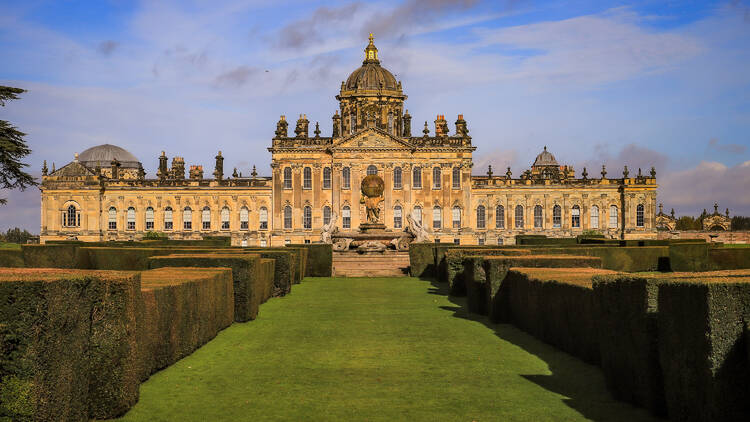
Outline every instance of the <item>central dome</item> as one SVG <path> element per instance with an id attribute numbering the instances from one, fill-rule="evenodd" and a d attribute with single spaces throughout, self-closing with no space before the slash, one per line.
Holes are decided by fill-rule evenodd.
<path id="1" fill-rule="evenodd" d="M 130 152 L 118 146 L 109 144 L 104 144 L 89 148 L 79 154 L 78 159 L 80 163 L 87 167 L 94 168 L 98 165 L 101 167 L 108 167 L 115 158 L 120 162 L 122 168 L 139 168 L 140 164 L 139 160 Z"/>
<path id="2" fill-rule="evenodd" d="M 365 49 L 365 59 L 361 67 L 352 72 L 343 85 L 342 90 L 354 91 L 367 90 L 385 90 L 400 91 L 399 85 L 396 79 L 391 72 L 381 66 L 377 54 L 377 48 L 374 46 L 372 33 L 369 44 Z"/>
<path id="3" fill-rule="evenodd" d="M 558 166 L 558 163 L 555 158 L 554 155 L 547 151 L 546 145 L 543 151 L 536 157 L 533 167 L 540 166 Z"/>

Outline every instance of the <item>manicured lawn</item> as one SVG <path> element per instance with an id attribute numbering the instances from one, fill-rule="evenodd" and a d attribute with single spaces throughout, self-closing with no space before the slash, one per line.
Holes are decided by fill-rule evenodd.
<path id="1" fill-rule="evenodd" d="M 17 243 L 12 243 L 0 242 L 0 249 L 21 249 L 21 245 Z"/>
<path id="2" fill-rule="evenodd" d="M 615 421 L 651 420 L 645 411 L 613 400 L 606 390 L 599 370 L 537 341 L 509 325 L 488 325 L 484 319 L 466 315 L 460 302 L 453 302 L 429 282 L 412 278 L 388 279 L 348 279 L 312 278 L 294 286 L 291 295 L 264 303 L 256 321 L 233 325 L 208 344 L 171 367 L 156 374 L 140 388 L 140 402 L 122 419 L 130 421 L 353 420 L 382 421 L 406 420 L 429 421 L 574 421 L 578 420 Z"/>

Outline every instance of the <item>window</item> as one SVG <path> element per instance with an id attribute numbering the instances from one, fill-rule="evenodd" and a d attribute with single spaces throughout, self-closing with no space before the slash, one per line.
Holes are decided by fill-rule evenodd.
<path id="1" fill-rule="evenodd" d="M 115 207 L 110 207 L 108 211 L 108 229 L 111 230 L 117 230 L 117 211 Z"/>
<path id="2" fill-rule="evenodd" d="M 461 227 L 461 211 L 460 207 L 456 206 L 454 206 L 452 210 L 452 227 L 455 229 L 460 229 Z"/>
<path id="3" fill-rule="evenodd" d="M 331 168 L 329 167 L 324 167 L 323 172 L 323 189 L 331 189 Z"/>
<path id="4" fill-rule="evenodd" d="M 393 115 L 394 114 L 390 113 L 388 115 L 388 133 L 393 135 L 394 133 L 393 129 L 394 118 L 393 120 Z"/>
<path id="5" fill-rule="evenodd" d="M 439 206 L 435 206 L 434 208 L 433 206 L 433 229 L 439 230 L 441 227 L 441 222 L 442 218 L 441 213 L 441 209 Z"/>
<path id="6" fill-rule="evenodd" d="M 370 175 L 377 175 L 378 173 L 377 167 L 374 165 L 369 165 L 366 170 L 366 174 L 369 176 Z"/>
<path id="7" fill-rule="evenodd" d="M 344 206 L 342 210 L 342 228 L 346 229 L 350 229 L 351 227 L 351 211 L 349 206 Z"/>
<path id="8" fill-rule="evenodd" d="M 350 133 L 354 133 L 356 129 L 357 121 L 356 114 L 354 113 L 351 114 L 350 123 Z"/>
<path id="9" fill-rule="evenodd" d="M 496 226 L 497 229 L 504 229 L 505 227 L 505 223 L 504 206 L 500 205 L 499 204 L 496 208 L 495 218 Z"/>
<path id="10" fill-rule="evenodd" d="M 350 189 L 350 168 L 345 166 L 342 170 L 342 189 Z"/>
<path id="11" fill-rule="evenodd" d="M 502 246 L 504 243 L 504 239 L 500 237 L 497 240 L 497 244 L 498 246 Z"/>
<path id="12" fill-rule="evenodd" d="M 80 226 L 80 214 L 74 205 L 70 205 L 67 207 L 67 211 L 63 212 L 63 226 L 70 227 L 75 227 Z"/>
<path id="13" fill-rule="evenodd" d="M 291 206 L 288 205 L 284 207 L 283 220 L 284 229 L 291 229 L 292 227 L 292 210 Z"/>
<path id="14" fill-rule="evenodd" d="M 173 211 L 171 207 L 166 207 L 164 213 L 164 230 L 172 230 L 173 228 Z"/>
<path id="15" fill-rule="evenodd" d="M 394 222 L 393 224 L 394 228 L 402 228 L 402 207 L 398 205 L 394 207 Z"/>
<path id="16" fill-rule="evenodd" d="M 311 240 L 309 239 L 305 239 L 304 242 L 304 244 L 310 244 L 311 242 Z"/>
<path id="17" fill-rule="evenodd" d="M 285 239 L 284 244 L 287 245 L 291 244 L 291 240 L 289 239 Z"/>
<path id="18" fill-rule="evenodd" d="M 183 211 L 183 230 L 192 230 L 192 209 L 189 207 L 185 207 Z"/>
<path id="19" fill-rule="evenodd" d="M 481 246 L 485 244 L 485 239 L 483 238 L 479 238 L 478 241 L 478 245 L 480 245 Z"/>
<path id="20" fill-rule="evenodd" d="M 553 228 L 560 228 L 562 219 L 561 212 L 561 207 L 558 205 L 554 205 L 553 210 Z"/>
<path id="21" fill-rule="evenodd" d="M 241 244 L 242 247 L 246 247 L 248 246 L 248 242 L 247 239 L 242 239 Z"/>
<path id="22" fill-rule="evenodd" d="M 243 230 L 247 230 L 249 227 L 249 211 L 247 207 L 243 206 L 240 210 L 240 229 Z"/>
<path id="23" fill-rule="evenodd" d="M 311 189 L 312 187 L 312 171 L 310 167 L 305 167 L 303 170 L 303 189 Z"/>
<path id="24" fill-rule="evenodd" d="M 261 238 L 260 241 L 260 246 L 262 247 L 266 247 L 267 245 L 267 240 L 265 238 Z"/>
<path id="25" fill-rule="evenodd" d="M 612 228 L 617 228 L 618 226 L 618 207 L 614 205 L 610 205 L 609 222 L 609 227 Z"/>
<path id="26" fill-rule="evenodd" d="M 127 224 L 126 226 L 127 230 L 135 230 L 135 210 L 132 206 L 127 209 L 126 216 L 126 220 Z"/>
<path id="27" fill-rule="evenodd" d="M 580 208 L 577 204 L 572 207 L 571 218 L 571 226 L 574 228 L 579 228 L 580 226 Z"/>
<path id="28" fill-rule="evenodd" d="M 413 182 L 412 184 L 414 189 L 421 189 L 422 187 L 422 176 L 421 167 L 417 167 L 419 166 L 413 168 Z"/>
<path id="29" fill-rule="evenodd" d="M 524 210 L 522 205 L 517 205 L 515 208 L 515 228 L 518 229 L 523 229 L 524 227 Z"/>
<path id="30" fill-rule="evenodd" d="M 433 170 L 433 189 L 440 189 L 441 187 L 441 171 L 440 167 L 434 167 Z"/>
<path id="31" fill-rule="evenodd" d="M 413 219 L 421 225 L 422 223 L 422 211 L 421 207 L 417 206 L 416 205 L 413 209 Z"/>
<path id="32" fill-rule="evenodd" d="M 230 212 L 229 208 L 225 206 L 221 210 L 221 229 L 224 230 L 229 230 L 230 228 Z"/>
<path id="33" fill-rule="evenodd" d="M 543 209 L 541 205 L 536 205 L 534 208 L 534 227 L 537 228 L 542 228 L 543 226 Z"/>
<path id="34" fill-rule="evenodd" d="M 453 241 L 454 245 L 460 245 L 460 239 L 458 238 L 454 238 Z"/>
<path id="35" fill-rule="evenodd" d="M 644 205 L 642 204 L 638 204 L 636 210 L 636 226 L 639 227 L 644 227 Z"/>
<path id="36" fill-rule="evenodd" d="M 205 206 L 202 210 L 202 229 L 205 230 L 210 230 L 211 226 L 211 215 L 210 208 Z"/>
<path id="37" fill-rule="evenodd" d="M 594 229 L 598 229 L 599 227 L 599 210 L 598 206 L 594 205 L 591 207 L 590 218 L 590 228 Z"/>
<path id="38" fill-rule="evenodd" d="M 261 207 L 259 211 L 259 229 L 262 230 L 267 230 L 268 228 L 268 211 L 266 207 Z"/>
<path id="39" fill-rule="evenodd" d="M 455 189 L 460 189 L 461 187 L 461 182 L 460 178 L 461 176 L 459 167 L 454 167 L 452 170 L 452 188 Z"/>
<path id="40" fill-rule="evenodd" d="M 151 207 L 147 207 L 145 214 L 145 228 L 148 232 L 148 230 L 153 230 L 154 228 L 154 209 Z"/>
<path id="41" fill-rule="evenodd" d="M 325 225 L 330 224 L 331 218 L 331 208 L 328 206 L 324 206 L 323 209 L 323 224 Z"/>
<path id="42" fill-rule="evenodd" d="M 480 229 L 484 229 L 486 225 L 485 218 L 485 208 L 483 205 L 479 205 L 476 210 L 477 214 L 477 228 Z"/>
<path id="43" fill-rule="evenodd" d="M 394 189 L 402 189 L 402 169 L 399 167 L 395 167 L 393 173 L 394 183 L 393 181 Z"/>
<path id="44" fill-rule="evenodd" d="M 286 189 L 291 189 L 292 187 L 292 171 L 291 167 L 285 167 L 283 171 L 283 188 Z"/>
<path id="45" fill-rule="evenodd" d="M 311 229 L 312 227 L 312 214 L 311 207 L 309 206 L 305 206 L 303 210 L 303 228 L 306 229 Z"/>

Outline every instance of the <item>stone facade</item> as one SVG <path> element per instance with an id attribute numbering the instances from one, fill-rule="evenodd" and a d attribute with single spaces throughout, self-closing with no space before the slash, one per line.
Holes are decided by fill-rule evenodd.
<path id="1" fill-rule="evenodd" d="M 234 245 L 278 245 L 319 241 L 321 228 L 335 212 L 340 230 L 356 229 L 367 218 L 361 201 L 360 182 L 368 174 L 379 174 L 386 184 L 380 219 L 390 230 L 404 230 L 409 213 L 420 219 L 435 241 L 467 244 L 512 243 L 516 234 L 542 234 L 553 237 L 572 236 L 593 230 L 614 238 L 654 238 L 656 234 L 656 173 L 631 175 L 626 167 L 621 178 L 608 178 L 603 166 L 600 177 L 590 178 L 585 168 L 577 178 L 572 167 L 559 164 L 545 147 L 529 170 L 514 178 L 509 168 L 505 175 L 472 175 L 472 155 L 475 150 L 465 119 L 459 114 L 451 135 L 445 115 L 436 116 L 432 135 L 426 121 L 421 136 L 412 136 L 411 117 L 404 107 L 405 98 L 401 84 L 381 64 L 371 36 L 362 67 L 354 71 L 342 85 L 338 98 L 341 107 L 333 114 L 331 137 L 322 137 L 318 122 L 311 137 L 307 115 L 300 116 L 290 137 L 286 116 L 280 116 L 270 150 L 272 156 L 270 177 L 232 175 L 225 178 L 221 153 L 217 155 L 212 179 L 204 179 L 203 166 L 192 166 L 186 179 L 184 159 L 175 157 L 167 169 L 168 157 L 162 152 L 156 179 L 147 179 L 142 167 L 126 150 L 109 145 L 95 147 L 81 153 L 98 161 L 77 159 L 52 173 L 43 170 L 41 240 L 75 238 L 86 241 L 140 239 L 149 231 L 164 232 L 173 238 L 199 238 L 205 235 L 230 235 Z"/>

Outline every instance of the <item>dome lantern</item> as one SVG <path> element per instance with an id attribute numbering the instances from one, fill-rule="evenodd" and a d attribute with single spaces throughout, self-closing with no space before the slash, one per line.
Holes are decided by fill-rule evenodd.
<path id="1" fill-rule="evenodd" d="M 374 37 L 371 32 L 369 35 L 369 43 L 364 50 L 365 54 L 365 59 L 363 64 L 372 63 L 379 64 L 378 55 L 378 50 L 376 46 L 375 48 L 374 41 Z"/>

